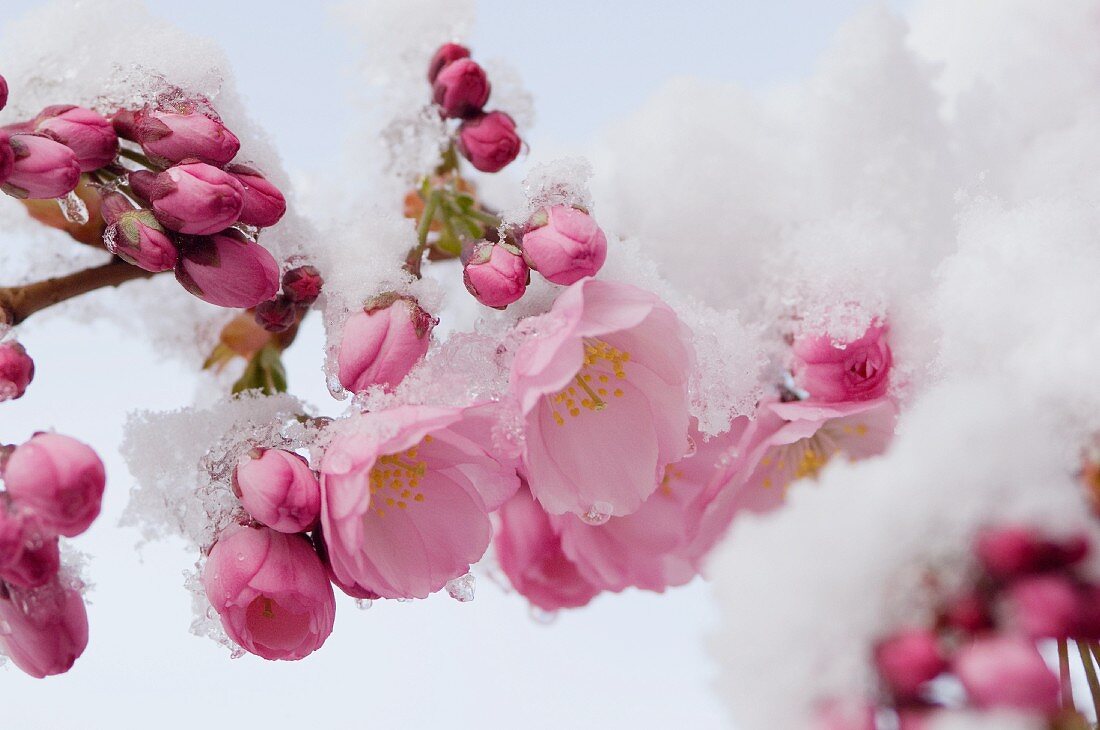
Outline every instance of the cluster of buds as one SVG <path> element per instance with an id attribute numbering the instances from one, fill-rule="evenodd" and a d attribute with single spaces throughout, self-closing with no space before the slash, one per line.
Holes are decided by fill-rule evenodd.
<path id="1" fill-rule="evenodd" d="M 289 329 L 300 320 L 305 311 L 318 299 L 323 286 L 323 279 L 317 268 L 311 265 L 302 265 L 289 270 L 283 275 L 281 293 L 274 298 L 257 305 L 254 312 L 256 322 L 269 332 L 283 332 Z"/>
<path id="2" fill-rule="evenodd" d="M 522 141 L 516 131 L 516 126 L 512 117 L 501 111 L 483 111 L 492 90 L 487 75 L 479 64 L 470 58 L 469 48 L 449 42 L 439 48 L 430 62 L 428 76 L 432 89 L 434 103 L 444 118 L 461 120 L 456 133 L 456 145 L 460 153 L 477 169 L 483 172 L 496 173 L 516 159 L 522 147 Z"/>
<path id="3" fill-rule="evenodd" d="M 0 402 L 17 399 L 23 395 L 34 376 L 34 363 L 22 345 L 13 340 L 0 343 Z"/>
<path id="4" fill-rule="evenodd" d="M 66 672 L 85 649 L 88 637 L 87 616 L 78 586 L 62 575 L 59 536 L 74 537 L 86 531 L 99 514 L 106 479 L 103 463 L 89 446 L 66 436 L 41 432 L 19 447 L 0 447 L 0 471 L 6 491 L 0 492 L 0 647 L 19 668 L 37 678 Z"/>
<path id="5" fill-rule="evenodd" d="M 1082 564 L 1089 552 L 1089 543 L 1082 535 L 1056 541 L 1025 527 L 1008 526 L 988 530 L 979 535 L 974 550 L 980 570 L 970 587 L 942 607 L 932 627 L 908 627 L 882 639 L 874 649 L 874 662 L 883 687 L 880 702 L 850 701 L 830 703 L 822 709 L 818 726 L 824 730 L 877 730 L 876 717 L 893 716 L 890 727 L 920 730 L 959 713 L 1017 712 L 1052 730 L 1089 727 L 1074 706 L 1070 678 L 1069 644 L 1075 643 L 1096 703 L 1100 703 L 1095 680 L 1100 653 L 1100 585 L 1087 578 Z M 1058 643 L 1060 671 L 1056 673 L 1045 661 L 1036 644 L 1051 641 Z M 939 690 L 933 680 L 952 677 L 965 692 L 963 698 Z"/>
<path id="6" fill-rule="evenodd" d="M 291 450 L 254 448 L 233 472 L 232 487 L 251 519 L 231 526 L 220 534 L 210 550 L 203 575 L 206 594 L 231 639 L 247 651 L 270 660 L 297 660 L 319 649 L 332 631 L 335 615 L 335 596 L 323 558 L 309 533 L 318 529 L 321 506 L 320 485 L 307 460 Z"/>

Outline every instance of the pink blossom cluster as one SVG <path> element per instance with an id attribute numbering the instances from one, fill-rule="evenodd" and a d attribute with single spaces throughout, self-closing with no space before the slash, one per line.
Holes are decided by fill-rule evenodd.
<path id="1" fill-rule="evenodd" d="M 932 625 L 904 627 L 883 638 L 875 647 L 873 659 L 883 690 L 876 700 L 848 698 L 827 703 L 820 709 L 817 727 L 826 730 L 877 730 L 889 716 L 890 726 L 906 730 L 921 730 L 962 713 L 1011 712 L 1027 715 L 1047 728 L 1083 727 L 1084 719 L 1075 709 L 1070 678 L 1069 644 L 1075 642 L 1087 675 L 1094 674 L 1093 661 L 1100 661 L 1100 586 L 1082 568 L 1091 544 L 1081 535 L 1056 540 L 1025 526 L 1008 525 L 985 530 L 974 541 L 974 555 L 978 568 L 968 585 L 941 606 Z M 1038 649 L 1039 642 L 1058 642 L 1060 672 L 1050 668 Z M 949 677 L 965 691 L 962 697 L 936 690 Z"/>
<path id="2" fill-rule="evenodd" d="M 23 672 L 39 678 L 66 672 L 82 653 L 88 641 L 88 624 L 79 582 L 62 574 L 59 536 L 74 537 L 86 531 L 99 514 L 105 483 L 104 464 L 90 447 L 67 436 L 41 432 L 19 447 L 0 447 L 0 473 L 5 489 L 0 494 L 0 648 Z"/>

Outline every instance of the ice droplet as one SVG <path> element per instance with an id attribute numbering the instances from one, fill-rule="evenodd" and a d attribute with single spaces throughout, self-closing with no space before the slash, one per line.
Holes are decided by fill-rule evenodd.
<path id="1" fill-rule="evenodd" d="M 550 625 L 558 618 L 558 611 L 548 611 L 533 605 L 529 606 L 529 614 L 532 620 L 541 625 Z"/>
<path id="2" fill-rule="evenodd" d="M 326 385 L 331 395 L 338 400 L 344 400 L 347 396 L 347 392 L 341 384 L 338 374 L 333 372 L 326 375 Z"/>
<path id="3" fill-rule="evenodd" d="M 88 223 L 89 219 L 89 214 L 87 206 L 81 198 L 73 190 L 64 196 L 56 199 L 62 214 L 66 221 L 76 224 L 81 225 Z"/>
<path id="4" fill-rule="evenodd" d="M 356 599 L 355 602 L 356 607 L 360 610 L 366 610 L 371 608 L 373 604 L 373 600 L 369 599 Z"/>
<path id="5" fill-rule="evenodd" d="M 609 521 L 611 517 L 613 509 L 612 505 L 606 502 L 598 501 L 591 506 L 588 511 L 581 515 L 581 520 L 587 524 L 595 526 L 603 525 Z"/>
<path id="6" fill-rule="evenodd" d="M 446 591 L 450 597 L 460 602 L 470 602 L 475 598 L 476 580 L 474 574 L 468 573 L 466 575 L 453 579 L 446 584 Z"/>

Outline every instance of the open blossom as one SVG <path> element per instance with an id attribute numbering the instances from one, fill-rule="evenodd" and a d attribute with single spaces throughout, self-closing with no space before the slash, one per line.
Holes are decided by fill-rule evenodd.
<path id="1" fill-rule="evenodd" d="M 491 528 L 488 514 L 519 488 L 515 468 L 490 454 L 475 409 L 401 406 L 358 416 L 351 429 L 337 436 L 327 449 L 321 464 L 322 516 L 323 535 L 334 574 L 343 584 L 352 585 L 386 598 L 423 598 L 468 571 L 470 565 L 481 558 L 489 543 Z"/>
<path id="2" fill-rule="evenodd" d="M 705 441 L 693 422 L 690 437 L 696 446 L 695 452 L 666 467 L 659 486 L 634 513 L 621 517 L 611 517 L 604 525 L 589 524 L 572 514 L 556 516 L 552 521 L 560 535 L 562 550 L 588 582 L 608 591 L 621 591 L 630 586 L 660 592 L 669 587 L 685 584 L 699 573 L 703 559 L 724 533 L 729 521 L 720 519 L 711 506 L 718 494 L 707 489 L 747 426 L 747 417 L 735 419 L 730 431 Z"/>
<path id="3" fill-rule="evenodd" d="M 108 226 L 104 234 L 104 244 L 111 253 L 147 271 L 158 272 L 173 269 L 178 259 L 178 251 L 173 241 L 151 211 L 137 208 L 123 195 L 116 193 L 108 193 L 102 196 L 101 213 Z"/>
<path id="4" fill-rule="evenodd" d="M 335 615 L 335 597 L 320 559 L 306 536 L 285 534 L 268 528 L 233 525 L 221 534 L 211 550 L 203 574 L 206 596 L 219 615 L 223 626 L 233 641 L 249 652 L 270 660 L 298 660 L 319 649 L 332 631 Z"/>
<path id="5" fill-rule="evenodd" d="M 468 159 L 475 168 L 483 172 L 493 173 L 499 171 L 516 159 L 522 147 L 522 141 L 516 131 L 515 121 L 507 114 L 499 111 L 492 111 L 467 120 L 459 127 L 457 145 L 461 154 Z"/>
<path id="6" fill-rule="evenodd" d="M 42 199 L 62 197 L 75 189 L 79 181 L 81 170 L 75 153 L 64 145 L 46 137 L 29 134 L 13 134 L 8 141 L 14 157 L 11 171 L 2 187 L 4 192 L 14 197 L 24 199 Z"/>
<path id="7" fill-rule="evenodd" d="M 119 134 L 125 138 L 139 143 L 145 153 L 158 162 L 173 164 L 191 158 L 214 165 L 223 165 L 231 161 L 240 149 L 239 139 L 219 121 L 205 114 L 191 109 L 169 110 L 147 108 L 136 112 L 126 111 L 119 112 L 114 119 L 114 125 Z"/>
<path id="8" fill-rule="evenodd" d="M 564 285 L 571 284 L 586 276 L 594 276 L 606 261 L 607 245 L 605 234 L 588 213 L 566 206 L 553 206 L 541 210 L 532 219 L 529 230 L 524 234 L 522 242 L 523 254 L 530 266 L 551 282 Z"/>
<path id="9" fill-rule="evenodd" d="M 551 523 L 551 518 L 534 499 L 527 488 L 521 488 L 497 513 L 501 525 L 494 538 L 495 551 L 501 568 L 514 588 L 532 604 L 546 611 L 580 607 L 586 604 L 600 592 L 600 588 L 587 581 L 575 564 L 563 552 L 560 536 Z"/>
<path id="10" fill-rule="evenodd" d="M 176 278 L 190 293 L 202 300 L 218 306 L 238 308 L 252 307 L 275 296 L 279 285 L 279 266 L 267 249 L 234 231 L 227 231 L 208 237 L 186 237 L 181 241 L 180 254 L 176 268 Z"/>
<path id="11" fill-rule="evenodd" d="M 632 513 L 657 489 L 667 465 L 679 460 L 686 451 L 689 420 L 687 384 L 695 360 L 689 333 L 671 308 L 653 294 L 629 285 L 584 279 L 560 293 L 550 312 L 536 323 L 544 330 L 522 344 L 515 355 L 510 376 L 509 391 L 520 407 L 524 421 L 522 467 L 533 494 L 549 513 L 571 512 L 600 520 Z"/>
<path id="12" fill-rule="evenodd" d="M 490 96 L 491 88 L 485 71 L 478 63 L 468 58 L 462 58 L 449 63 L 440 70 L 433 81 L 433 101 L 440 107 L 444 116 L 452 118 L 468 118 L 480 112 Z"/>
<path id="13" fill-rule="evenodd" d="M 225 171 L 234 177 L 241 185 L 243 192 L 243 206 L 238 218 L 241 223 L 258 227 L 270 227 L 279 221 L 285 213 L 287 206 L 286 201 L 280 190 L 255 169 L 242 165 L 235 164 L 224 167 Z"/>
<path id="14" fill-rule="evenodd" d="M 70 105 L 49 106 L 39 113 L 33 125 L 36 132 L 65 145 L 75 153 L 81 171 L 87 172 L 101 168 L 114 161 L 119 147 L 118 138 L 109 121 L 99 114 L 89 109 Z"/>
<path id="15" fill-rule="evenodd" d="M 265 449 L 240 465 L 234 471 L 233 484 L 245 508 L 253 518 L 277 531 L 289 533 L 305 532 L 318 521 L 320 509 L 320 490 L 318 482 L 305 459 L 295 453 L 279 449 Z"/>
<path id="16" fill-rule="evenodd" d="M 39 678 L 60 674 L 69 670 L 86 647 L 88 639 L 88 620 L 83 600 L 79 592 L 56 579 L 43 586 L 31 589 L 0 585 L 0 625 L 7 628 L 0 632 L 0 648 L 21 670 L 34 677 Z"/>
<path id="17" fill-rule="evenodd" d="M 475 246 L 465 264 L 463 272 L 464 283 L 467 289 L 478 301 L 487 306 L 497 308 L 503 308 L 521 298 L 526 290 L 529 277 L 528 267 L 519 251 L 508 245 L 489 242 L 481 242 Z"/>
<path id="18" fill-rule="evenodd" d="M 54 433 L 40 433 L 15 449 L 8 459 L 3 474 L 6 488 L 17 508 L 30 510 L 44 526 L 64 536 L 72 537 L 85 531 L 99 514 L 105 483 L 104 464 L 90 447 L 72 438 Z"/>
<path id="19" fill-rule="evenodd" d="M 338 355 L 338 377 L 344 388 L 357 393 L 375 385 L 394 388 L 421 358 L 427 353 L 431 331 L 439 321 L 420 307 L 416 300 L 408 297 L 389 295 L 377 298 L 347 320 L 343 332 Z"/>
<path id="20" fill-rule="evenodd" d="M 170 168 L 156 175 L 143 171 L 132 172 L 129 176 L 130 183 L 137 194 L 149 202 L 158 220 L 168 229 L 186 234 L 207 235 L 221 232 L 238 220 L 244 205 L 244 190 L 236 178 L 217 168 L 202 162 L 187 162 Z"/>
<path id="21" fill-rule="evenodd" d="M 874 324 L 859 339 L 845 343 L 835 343 L 829 335 L 808 336 L 796 340 L 793 346 L 795 361 L 793 368 L 795 382 L 810 395 L 813 400 L 833 402 L 840 401 L 871 400 L 884 396 L 887 390 L 893 355 L 886 341 L 887 329 L 886 325 Z"/>
<path id="22" fill-rule="evenodd" d="M 23 395 L 34 376 L 34 363 L 22 345 L 14 341 L 0 343 L 0 402 L 17 399 Z"/>

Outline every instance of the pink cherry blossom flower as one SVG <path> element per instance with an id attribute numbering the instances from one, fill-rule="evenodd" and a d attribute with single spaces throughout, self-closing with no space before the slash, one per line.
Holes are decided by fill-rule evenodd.
<path id="1" fill-rule="evenodd" d="M 118 152 L 119 146 L 118 137 L 107 119 L 92 110 L 72 105 L 50 106 L 40 112 L 33 125 L 36 132 L 67 146 L 76 156 L 81 171 L 87 172 L 101 168 L 113 162 Z"/>
<path id="2" fill-rule="evenodd" d="M 241 223 L 259 227 L 269 227 L 275 225 L 285 214 L 287 206 L 285 198 L 279 189 L 255 169 L 240 164 L 232 164 L 223 168 L 240 183 L 243 191 L 243 206 L 238 219 Z"/>
<path id="3" fill-rule="evenodd" d="M 259 450 L 254 457 L 236 467 L 233 476 L 233 484 L 245 508 L 253 518 L 277 531 L 288 533 L 305 532 L 317 522 L 320 512 L 320 490 L 318 481 L 305 459 L 297 454 L 279 449 Z"/>
<path id="4" fill-rule="evenodd" d="M 221 534 L 211 550 L 203 574 L 203 582 L 208 599 L 220 616 L 222 624 L 232 640 L 249 652 L 270 660 L 298 660 L 320 648 L 332 631 L 335 614 L 335 596 L 319 557 L 306 536 L 285 534 L 268 528 L 233 525 Z"/>
<path id="5" fill-rule="evenodd" d="M 480 559 L 489 544 L 491 529 L 488 513 L 519 488 L 515 468 L 490 454 L 475 409 L 402 406 L 359 416 L 329 446 L 321 463 L 322 519 L 324 538 L 333 570 L 339 581 L 387 598 L 423 598 L 468 571 L 470 565 Z"/>
<path id="6" fill-rule="evenodd" d="M 444 116 L 452 118 L 468 118 L 479 113 L 489 98 L 491 89 L 486 73 L 479 64 L 468 58 L 462 58 L 447 64 L 438 72 L 433 82 L 433 102 L 438 105 Z"/>
<path id="7" fill-rule="evenodd" d="M 7 491 L 16 506 L 32 512 L 45 528 L 67 537 L 73 537 L 85 531 L 99 514 L 105 483 L 105 472 L 103 463 L 91 448 L 75 439 L 55 433 L 40 433 L 15 449 L 8 459 L 3 474 Z"/>
<path id="8" fill-rule="evenodd" d="M 534 325 L 543 329 L 518 348 L 510 373 L 510 392 L 524 419 L 522 466 L 533 494 L 551 514 L 571 512 L 599 521 L 635 512 L 658 487 L 667 465 L 681 459 L 688 446 L 688 379 L 695 360 L 689 332 L 670 307 L 653 294 L 629 285 L 584 278 L 561 293 L 549 313 Z"/>
<path id="9" fill-rule="evenodd" d="M 14 341 L 0 343 L 0 402 L 17 399 L 23 396 L 34 375 L 34 363 L 22 345 Z"/>
<path id="10" fill-rule="evenodd" d="M 80 179 L 80 166 L 74 152 L 64 145 L 46 137 L 29 134 L 14 134 L 8 139 L 13 155 L 13 164 L 6 180 L 0 188 L 9 195 L 21 199 L 44 199 L 62 197 L 75 189 Z"/>
<path id="11" fill-rule="evenodd" d="M 878 399 L 886 394 L 892 362 L 892 353 L 886 341 L 887 326 L 875 324 L 870 327 L 863 336 L 852 342 L 837 344 L 827 335 L 807 336 L 795 341 L 793 348 L 795 359 L 793 371 L 796 384 L 810 394 L 812 400 L 831 402 Z"/>
<path id="12" fill-rule="evenodd" d="M 275 296 L 279 286 L 279 266 L 270 253 L 261 245 L 234 231 L 227 231 L 213 236 L 180 238 L 180 253 L 175 272 L 176 278 L 184 288 L 199 299 L 218 306 L 236 308 L 252 307 Z"/>
<path id="13" fill-rule="evenodd" d="M 465 120 L 458 130 L 457 147 L 460 153 L 469 160 L 474 167 L 483 172 L 496 173 L 515 160 L 522 148 L 522 141 L 516 131 L 515 121 L 507 114 L 499 111 L 493 111 Z"/>
<path id="14" fill-rule="evenodd" d="M 521 298 L 525 292 L 529 278 L 529 269 L 520 252 L 510 245 L 487 242 L 480 242 L 472 251 L 464 266 L 463 275 L 466 288 L 478 301 L 487 306 L 502 309 Z"/>
<path id="15" fill-rule="evenodd" d="M 223 165 L 231 161 L 240 149 L 239 139 L 218 120 L 195 110 L 196 104 L 186 102 L 179 110 L 164 110 L 148 108 L 134 112 L 124 110 L 114 116 L 114 126 L 119 135 L 139 143 L 144 151 L 156 162 L 173 164 L 191 158 L 213 165 Z"/>
<path id="16" fill-rule="evenodd" d="M 156 175 L 145 171 L 130 172 L 128 179 L 136 194 L 149 202 L 157 218 L 166 228 L 183 234 L 208 235 L 222 231 L 238 220 L 244 205 L 244 190 L 237 178 L 222 170 L 205 163 L 192 161 L 176 165 Z"/>
<path id="17" fill-rule="evenodd" d="M 533 605 L 546 611 L 553 611 L 584 606 L 600 592 L 600 588 L 588 582 L 562 549 L 561 538 L 553 526 L 550 518 L 526 488 L 522 488 L 498 510 L 499 528 L 494 538 L 494 545 L 500 566 L 514 588 Z"/>
<path id="18" fill-rule="evenodd" d="M 0 649 L 22 670 L 33 677 L 42 678 L 63 673 L 69 670 L 86 647 L 88 639 L 88 622 L 84 603 L 79 592 L 57 580 L 34 589 L 23 589 L 0 584 Z"/>
<path id="19" fill-rule="evenodd" d="M 522 241 L 523 254 L 529 265 L 551 282 L 564 285 L 571 284 L 586 276 L 594 276 L 605 263 L 607 252 L 606 236 L 593 218 L 583 211 L 566 206 L 554 206 L 540 210 L 531 220 L 531 227 L 524 235 Z"/>
<path id="20" fill-rule="evenodd" d="M 338 355 L 338 374 L 341 384 L 350 391 L 359 393 L 374 385 L 381 385 L 389 389 L 393 389 L 427 352 L 432 329 L 439 321 L 427 312 L 412 298 L 394 295 L 383 295 L 365 306 L 363 310 L 352 315 L 345 324 Z"/>
<path id="21" fill-rule="evenodd" d="M 959 650 L 954 661 L 954 669 L 973 703 L 980 708 L 999 707 L 1046 713 L 1057 710 L 1060 684 L 1058 678 L 1048 667 L 1032 641 L 1023 638 L 995 637 L 977 639 Z"/>

